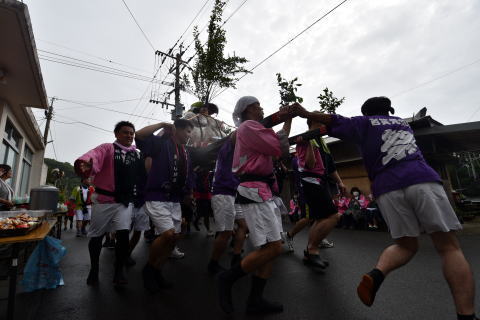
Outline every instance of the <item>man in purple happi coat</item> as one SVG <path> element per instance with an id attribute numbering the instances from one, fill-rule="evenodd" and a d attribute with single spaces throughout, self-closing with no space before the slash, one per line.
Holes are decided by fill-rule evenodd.
<path id="1" fill-rule="evenodd" d="M 384 250 L 379 259 L 375 268 L 363 276 L 357 290 L 360 299 L 367 306 L 372 306 L 376 294 L 385 277 L 392 271 L 408 263 L 414 256 L 418 249 L 418 237 L 423 231 L 429 234 L 442 261 L 443 272 L 452 292 L 459 320 L 476 320 L 474 309 L 474 284 L 473 275 L 469 264 L 465 258 L 454 232 L 462 228 L 448 200 L 439 175 L 426 162 L 416 142 L 412 129 L 405 120 L 389 115 L 394 113 L 390 100 L 385 97 L 375 97 L 369 99 L 363 104 L 361 109 L 363 116 L 348 118 L 337 115 L 308 112 L 301 105 L 296 106 L 298 116 L 321 122 L 328 126 L 330 136 L 353 142 L 358 145 L 367 171 L 372 184 L 372 191 L 388 226 L 395 243 Z"/>

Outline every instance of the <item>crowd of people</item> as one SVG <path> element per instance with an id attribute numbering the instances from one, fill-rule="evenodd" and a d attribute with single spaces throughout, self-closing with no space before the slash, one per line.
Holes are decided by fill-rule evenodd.
<path id="1" fill-rule="evenodd" d="M 358 296 L 365 305 L 371 306 L 382 283 L 389 273 L 409 262 L 418 250 L 418 237 L 424 231 L 430 235 L 441 258 L 444 275 L 451 289 L 459 319 L 475 320 L 473 275 L 453 231 L 462 228 L 442 188 L 440 177 L 425 161 L 415 142 L 412 130 L 406 121 L 391 115 L 394 111 L 388 98 L 378 97 L 368 99 L 362 106 L 362 116 L 349 118 L 317 112 L 309 112 L 297 103 L 282 107 L 277 116 L 284 121 L 282 129 L 277 133 L 263 124 L 264 114 L 259 100 L 251 95 L 239 98 L 232 115 L 237 130 L 227 136 L 219 123 L 211 115 L 219 111 L 214 104 L 197 103 L 186 116 L 171 123 L 158 123 L 137 130 L 131 122 L 121 121 L 114 128 L 116 141 L 99 145 L 75 160 L 75 170 L 84 182 L 90 179 L 94 187 L 80 186 L 73 197 L 77 218 L 77 232 L 83 235 L 88 220 L 89 252 L 91 265 L 86 284 L 94 286 L 99 283 L 100 257 L 104 235 L 115 237 L 114 286 L 124 286 L 129 283 L 124 269 L 133 263 L 131 255 L 142 233 L 153 228 L 148 258 L 142 270 L 144 288 L 152 293 L 171 288 L 175 279 L 166 277 L 162 271 L 181 237 L 182 229 L 187 231 L 191 223 L 197 228 L 201 219 L 209 235 L 216 235 L 209 261 L 206 271 L 216 275 L 219 305 L 227 314 L 235 311 L 231 293 L 237 280 L 251 275 L 251 287 L 247 302 L 247 314 L 283 312 L 283 304 L 264 297 L 264 289 L 271 276 L 273 263 L 284 250 L 283 242 L 292 249 L 294 236 L 309 225 L 308 237 L 303 254 L 303 263 L 309 267 L 326 270 L 330 263 L 321 256 L 321 247 L 329 247 L 327 237 L 335 227 L 376 229 L 385 223 L 395 242 L 381 254 L 376 266 L 362 277 L 357 289 Z M 296 137 L 295 158 L 289 155 L 291 122 L 294 117 L 305 118 L 310 131 L 326 126 L 330 136 L 355 142 L 360 148 L 371 183 L 372 196 L 365 197 L 358 188 L 352 188 L 349 196 L 336 168 L 330 150 L 320 136 L 310 139 Z M 290 230 L 283 231 L 282 218 L 288 211 L 280 196 L 284 178 L 288 165 L 295 172 L 296 197 L 292 209 L 299 216 Z M 222 142 L 210 167 L 193 163 L 190 148 L 200 148 L 218 140 Z M 233 239 L 234 254 L 228 267 L 221 266 L 220 259 Z M 242 255 L 246 238 L 254 249 Z M 209 223 L 213 215 L 215 228 Z"/>

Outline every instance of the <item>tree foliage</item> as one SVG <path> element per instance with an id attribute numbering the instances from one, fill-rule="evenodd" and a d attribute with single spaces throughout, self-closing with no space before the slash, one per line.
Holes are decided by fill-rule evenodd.
<path id="1" fill-rule="evenodd" d="M 341 97 L 343 98 L 339 99 L 334 96 L 333 97 L 333 92 L 328 89 L 328 87 L 327 86 L 324 90 L 323 88 L 323 94 L 321 94 L 316 98 L 319 99 L 320 108 L 320 112 L 324 113 L 335 114 L 338 107 L 344 102 L 345 98 L 346 97 Z"/>
<path id="2" fill-rule="evenodd" d="M 277 83 L 279 87 L 279 91 L 281 100 L 280 102 L 280 106 L 291 104 L 296 102 L 301 103 L 303 102 L 303 98 L 296 95 L 297 89 L 303 84 L 297 83 L 298 79 L 297 77 L 289 81 L 283 78 L 280 73 L 277 73 Z"/>
<path id="3" fill-rule="evenodd" d="M 222 19 L 223 10 L 225 6 L 225 1 L 219 0 L 215 0 L 215 4 L 211 14 L 208 29 L 208 38 L 207 42 L 203 44 L 200 40 L 199 35 L 198 26 L 195 26 L 193 34 L 195 43 L 196 59 L 191 74 L 194 86 L 193 92 L 201 101 L 208 102 L 218 94 L 221 89 L 228 88 L 236 88 L 236 83 L 239 79 L 239 75 L 250 72 L 242 66 L 249 60 L 243 57 L 239 57 L 234 54 L 225 56 L 224 50 L 227 42 L 226 36 L 226 32 L 223 28 Z"/>

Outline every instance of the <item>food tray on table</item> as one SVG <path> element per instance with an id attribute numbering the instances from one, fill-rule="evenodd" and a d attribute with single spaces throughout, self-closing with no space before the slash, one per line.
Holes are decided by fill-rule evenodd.
<path id="1" fill-rule="evenodd" d="M 0 237 L 5 237 L 22 236 L 27 234 L 39 227 L 42 224 L 46 217 L 51 211 L 49 210 L 19 210 L 17 211 L 0 211 Z"/>

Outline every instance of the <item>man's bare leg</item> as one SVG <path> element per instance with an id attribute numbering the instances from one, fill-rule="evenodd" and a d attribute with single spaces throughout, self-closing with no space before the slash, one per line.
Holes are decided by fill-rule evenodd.
<path id="1" fill-rule="evenodd" d="M 311 228 L 309 233 L 308 252 L 310 254 L 319 254 L 319 246 L 322 240 L 327 237 L 327 236 L 333 229 L 337 224 L 339 218 L 337 214 L 333 214 L 327 218 L 315 221 L 315 222 Z"/>
<path id="2" fill-rule="evenodd" d="M 454 232 L 437 232 L 430 235 L 436 249 L 442 260 L 442 268 L 444 276 L 448 283 L 453 297 L 456 308 L 458 314 L 463 315 L 471 315 L 475 313 L 474 304 L 475 289 L 473 276 L 471 268 L 464 256 Z"/>
<path id="3" fill-rule="evenodd" d="M 214 239 L 213 249 L 210 261 L 208 265 L 208 270 L 211 274 L 215 274 L 221 271 L 225 270 L 219 265 L 219 261 L 221 257 L 224 253 L 232 234 L 232 231 L 222 231 L 224 232 L 219 232 L 215 240 Z"/>
<path id="4" fill-rule="evenodd" d="M 307 226 L 311 221 L 311 220 L 307 218 L 303 218 L 299 220 L 298 220 L 294 226 L 291 230 L 287 232 L 287 237 L 288 235 L 291 239 L 292 238 Z"/>
<path id="5" fill-rule="evenodd" d="M 241 256 L 248 229 L 245 219 L 237 219 L 235 221 L 237 225 L 237 229 L 234 236 L 234 241 L 233 254 L 231 262 L 231 267 L 235 266 L 235 265 L 239 264 L 242 258 Z"/>
<path id="6" fill-rule="evenodd" d="M 245 273 L 251 273 L 262 267 L 266 264 L 271 261 L 283 252 L 281 241 L 276 241 L 274 242 L 268 243 L 259 249 L 252 252 L 242 259 L 240 266 Z"/>
<path id="7" fill-rule="evenodd" d="M 357 293 L 362 302 L 367 306 L 371 306 L 374 301 L 376 293 L 384 279 L 389 273 L 396 269 L 397 269 L 406 264 L 412 259 L 418 250 L 418 239 L 415 237 L 401 237 L 403 238 L 396 239 L 394 244 L 386 248 L 382 253 L 376 265 L 375 269 L 364 275 L 357 289 Z"/>

